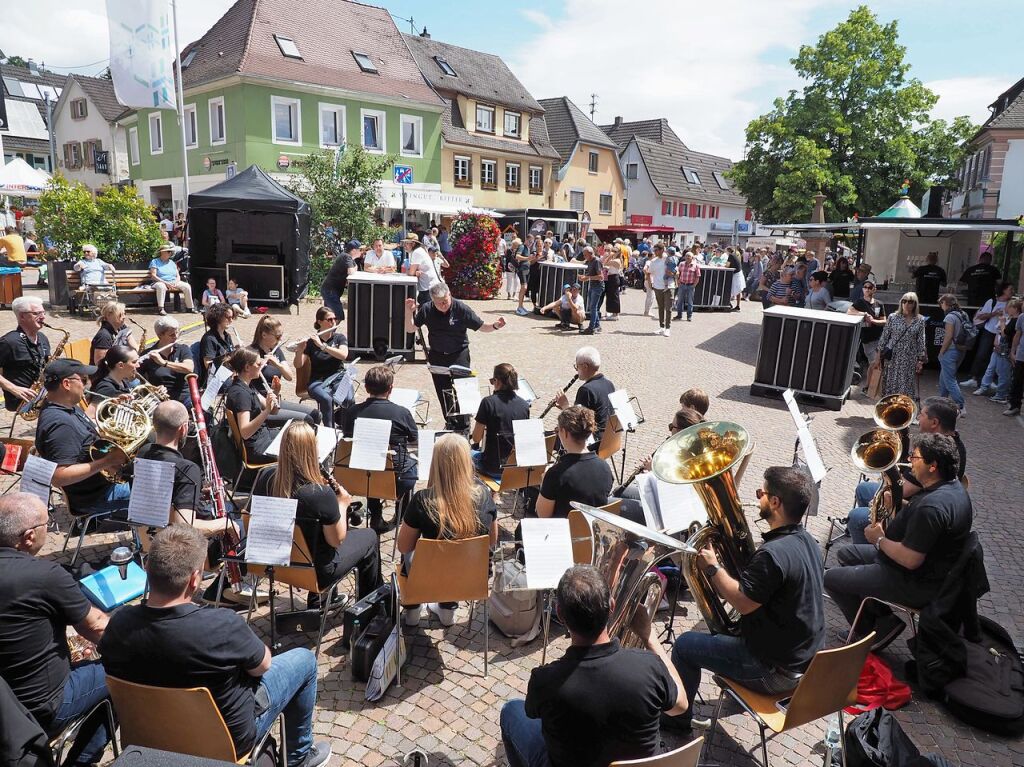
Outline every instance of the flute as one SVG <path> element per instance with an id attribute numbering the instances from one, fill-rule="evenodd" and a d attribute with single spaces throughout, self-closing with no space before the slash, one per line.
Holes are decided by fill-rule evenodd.
<path id="1" fill-rule="evenodd" d="M 143 362 L 151 356 L 151 355 L 160 353 L 161 354 L 169 349 L 172 349 L 176 344 L 175 342 L 171 342 L 163 347 L 156 349 L 152 349 L 143 354 L 138 360 L 139 364 Z"/>
<path id="2" fill-rule="evenodd" d="M 542 420 L 546 415 L 555 405 L 558 397 L 556 395 L 539 416 Z M 577 372 L 568 383 L 561 391 L 560 394 L 566 393 L 575 383 L 579 379 L 579 375 Z"/>

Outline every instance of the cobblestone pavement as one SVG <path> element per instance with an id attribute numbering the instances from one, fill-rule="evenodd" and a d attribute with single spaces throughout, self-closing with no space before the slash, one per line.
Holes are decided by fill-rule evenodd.
<path id="1" fill-rule="evenodd" d="M 670 339 L 654 335 L 655 320 L 642 315 L 643 294 L 632 290 L 624 298 L 625 315 L 604 323 L 604 333 L 587 338 L 554 330 L 554 321 L 514 316 L 514 302 L 498 300 L 474 305 L 487 318 L 505 317 L 509 324 L 498 333 L 472 335 L 473 367 L 486 379 L 493 364 L 509 361 L 531 382 L 544 404 L 572 377 L 573 352 L 586 341 L 601 350 L 607 377 L 639 398 L 646 420 L 629 439 L 625 473 L 662 441 L 682 390 L 701 385 L 712 397 L 710 417 L 734 420 L 748 429 L 757 446 L 739 491 L 750 501 L 766 466 L 791 461 L 794 429 L 783 402 L 749 395 L 758 342 L 761 308 L 752 302 L 737 313 L 697 313 L 692 323 L 675 322 Z M 401 687 L 392 687 L 376 705 L 363 701 L 363 685 L 352 682 L 337 625 L 328 631 L 320 657 L 320 689 L 314 731 L 333 740 L 335 765 L 400 765 L 402 756 L 415 747 L 428 753 L 431 765 L 506 765 L 498 723 L 499 706 L 509 698 L 524 695 L 530 671 L 540 663 L 540 640 L 516 650 L 492 627 L 490 675 L 483 677 L 481 611 L 469 626 L 469 609 L 461 606 L 456 625 L 443 630 L 434 618 L 410 633 L 410 659 Z M 999 448 L 1021 443 L 1021 423 L 1000 416 L 1000 406 L 969 396 L 969 413 L 960 430 L 968 449 L 971 492 L 975 505 L 975 528 L 981 533 L 992 590 L 981 602 L 981 611 L 1007 628 L 1019 646 L 1024 640 L 1020 586 L 1024 579 L 1024 562 L 1017 543 L 1024 501 L 1019 450 Z M 942 753 L 952 764 L 1024 765 L 1024 744 L 971 729 L 950 717 L 942 707 L 918 695 L 896 715 L 921 751 Z M 830 472 L 821 485 L 821 514 L 810 522 L 810 531 L 822 542 L 828 532 L 828 515 L 844 516 L 850 506 L 857 475 L 847 458 L 853 440 L 872 426 L 870 403 L 857 395 L 840 412 L 814 411 L 811 427 Z M 758 731 L 749 718 L 731 714 L 706 748 L 701 763 L 736 765 L 757 764 Z M 815 722 L 773 739 L 768 749 L 775 764 L 820 764 L 824 722 Z M 425 366 L 410 363 L 399 370 L 398 385 L 418 388 L 431 399 L 432 422 L 436 427 L 439 411 Z M 305 304 L 299 316 L 285 316 L 286 334 L 296 338 L 310 328 L 315 307 Z M 117 535 L 90 535 L 85 549 L 88 560 L 103 561 Z M 902 638 L 882 655 L 900 677 L 909 654 Z M 74 338 L 92 335 L 94 324 L 59 316 L 50 322 L 70 329 Z M 700 624 L 698 610 L 684 598 L 689 616 L 678 615 L 672 628 L 679 633 Z M 829 646 L 838 645 L 837 630 L 846 627 L 837 609 L 827 605 Z M 706 676 L 698 712 L 707 714 L 718 693 Z M 514 527 L 510 504 L 501 505 L 501 525 L 506 538 Z M 552 636 L 549 657 L 560 657 L 568 643 L 567 637 Z M 265 608 L 254 618 L 254 629 L 266 637 L 268 625 Z M 43 553 L 65 562 L 56 535 Z M 921 395 L 935 393 L 936 375 L 925 374 Z M 310 646 L 309 637 L 285 637 L 285 646 Z M 239 321 L 241 337 L 248 339 L 256 319 Z M 0 332 L 14 325 L 11 314 L 0 314 Z M 388 561 L 392 542 L 390 533 L 382 542 L 382 556 Z M 134 311 L 132 316 L 150 326 L 154 317 Z M 680 745 L 673 736 L 665 736 L 665 747 Z"/>

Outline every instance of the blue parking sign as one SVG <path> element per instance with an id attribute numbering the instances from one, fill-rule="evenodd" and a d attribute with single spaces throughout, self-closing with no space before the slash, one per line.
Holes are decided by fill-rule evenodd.
<path id="1" fill-rule="evenodd" d="M 413 170 L 411 166 L 403 165 L 394 165 L 394 180 L 396 184 L 404 184 L 408 185 L 413 184 Z"/>

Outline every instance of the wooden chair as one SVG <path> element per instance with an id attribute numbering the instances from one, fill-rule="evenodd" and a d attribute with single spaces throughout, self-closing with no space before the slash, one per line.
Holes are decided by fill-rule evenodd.
<path id="1" fill-rule="evenodd" d="M 236 503 L 235 498 L 242 479 L 246 471 L 252 471 L 256 472 L 265 467 L 275 465 L 275 461 L 264 463 L 255 463 L 250 460 L 244 440 L 241 435 L 235 414 L 229 410 L 225 410 L 225 416 L 227 420 L 231 437 L 239 453 L 241 465 L 237 475 L 232 483 L 230 495 L 232 503 Z"/>
<path id="2" fill-rule="evenodd" d="M 675 750 L 651 757 L 642 759 L 614 761 L 609 767 L 697 767 L 704 739 L 700 737 Z"/>
<path id="3" fill-rule="evenodd" d="M 484 655 L 484 676 L 488 676 L 489 630 L 488 600 L 490 592 L 489 564 L 490 560 L 489 535 L 457 540 L 440 540 L 420 538 L 416 544 L 415 555 L 408 577 L 401 575 L 401 563 L 396 564 L 401 606 L 441 602 L 473 601 L 470 619 L 472 624 L 476 602 L 483 601 Z M 401 616 L 397 622 L 401 627 Z"/>
<path id="4" fill-rule="evenodd" d="M 238 756 L 229 730 L 208 688 L 167 688 L 133 683 L 107 675 L 106 682 L 119 721 L 121 746 L 138 746 L 238 764 L 254 764 L 270 734 L 270 730 L 259 740 L 249 754 Z M 278 718 L 280 730 L 279 764 L 284 764 L 286 750 L 284 717 L 283 712 Z"/>
<path id="5" fill-rule="evenodd" d="M 87 338 L 73 340 L 65 347 L 64 351 L 65 357 L 76 360 L 84 364 L 92 365 L 91 352 L 91 339 Z"/>
<path id="6" fill-rule="evenodd" d="M 795 690 L 779 694 L 767 694 L 754 692 L 734 681 L 719 675 L 712 677 L 721 689 L 708 737 L 709 742 L 714 733 L 726 693 L 735 700 L 743 710 L 753 718 L 760 730 L 763 764 L 768 767 L 766 729 L 779 734 L 832 714 L 838 714 L 841 733 L 845 730 L 843 723 L 843 708 L 856 702 L 857 683 L 866 658 L 876 634 L 872 632 L 856 643 L 817 652 Z M 841 748 L 845 747 L 844 738 L 840 737 Z M 778 705 L 788 699 L 788 705 Z"/>
<path id="7" fill-rule="evenodd" d="M 598 456 L 604 460 L 610 460 L 617 481 L 622 482 L 621 470 L 616 467 L 614 456 L 624 448 L 624 436 L 625 432 L 615 414 L 610 414 L 607 420 L 605 429 L 597 449 Z"/>

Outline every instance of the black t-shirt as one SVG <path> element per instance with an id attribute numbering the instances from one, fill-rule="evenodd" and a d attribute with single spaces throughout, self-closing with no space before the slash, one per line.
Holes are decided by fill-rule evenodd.
<path id="1" fill-rule="evenodd" d="M 203 478 L 201 469 L 198 465 L 182 456 L 178 450 L 154 443 L 147 443 L 140 448 L 135 457 L 171 463 L 175 466 L 175 471 L 172 496 L 172 506 L 178 510 L 190 510 L 194 512 L 199 509 Z"/>
<path id="2" fill-rule="evenodd" d="M 159 365 L 153 358 L 149 357 L 141 363 L 139 370 L 142 377 L 151 384 L 165 387 L 170 398 L 183 403 L 189 398 L 189 391 L 185 374 L 172 371 L 168 367 Z M 173 348 L 162 354 L 163 359 L 169 362 L 179 363 L 192 360 L 192 354 L 189 346 L 184 344 L 176 344 Z M 194 370 L 202 366 L 194 364 Z"/>
<path id="3" fill-rule="evenodd" d="M 195 361 L 201 384 L 205 385 L 208 372 L 206 360 L 214 360 L 214 372 L 221 365 L 229 354 L 234 351 L 235 346 L 230 334 L 221 336 L 213 330 L 207 330 L 200 340 L 200 352 L 199 359 Z"/>
<path id="4" fill-rule="evenodd" d="M 166 608 L 157 608 L 140 605 L 125 606 L 113 614 L 98 646 L 106 673 L 129 682 L 167 688 L 207 687 L 231 733 L 238 754 L 249 753 L 255 742 L 255 690 L 260 681 L 246 673 L 262 664 L 267 647 L 245 622 L 243 617 L 226 608 L 200 607 L 192 603 Z"/>
<path id="5" fill-rule="evenodd" d="M 606 503 L 612 489 L 613 475 L 606 462 L 593 452 L 580 454 L 567 453 L 548 469 L 543 478 L 540 493 L 544 498 L 554 501 L 553 517 L 567 517 L 573 501 L 594 506 L 601 506 Z"/>
<path id="6" fill-rule="evenodd" d="M 482 460 L 485 471 L 492 474 L 500 472 L 514 445 L 512 421 L 530 419 L 530 405 L 513 391 L 500 390 L 482 399 L 476 415 L 476 421 L 485 426 L 485 437 Z"/>
<path id="7" fill-rule="evenodd" d="M 860 298 L 853 302 L 852 307 L 858 311 L 864 312 L 868 314 L 874 319 L 881 319 L 884 315 L 884 305 L 876 301 L 869 303 L 865 298 Z M 879 340 L 883 331 L 883 327 L 874 325 L 865 325 L 861 330 L 861 338 L 862 342 L 868 343 Z"/>
<path id="8" fill-rule="evenodd" d="M 403 449 L 416 443 L 418 438 L 417 425 L 408 409 L 389 400 L 374 397 L 346 409 L 343 414 L 340 427 L 345 437 L 353 437 L 356 418 L 368 418 L 391 421 L 389 444 L 392 449 L 397 449 L 394 462 L 396 470 L 400 472 L 404 469 L 407 456 Z"/>
<path id="9" fill-rule="evenodd" d="M 129 334 L 126 331 L 115 329 L 113 325 L 107 321 L 103 319 L 99 329 L 94 336 L 91 343 L 90 354 L 90 365 L 95 357 L 95 351 L 109 349 L 118 345 L 126 345 Z"/>
<path id="10" fill-rule="evenodd" d="M 105 398 L 116 397 L 130 393 L 132 387 L 130 386 L 128 381 L 118 382 L 109 376 L 106 376 L 90 386 L 90 393 L 98 396 L 90 396 L 90 401 L 98 405 Z"/>
<path id="11" fill-rule="evenodd" d="M 305 348 L 305 354 L 310 358 L 310 381 L 321 381 L 340 371 L 344 365 L 343 361 L 331 356 L 326 350 L 322 350 L 314 344 L 307 342 Z M 325 346 L 339 348 L 348 345 L 347 337 L 343 333 L 337 332 L 324 340 Z"/>
<path id="12" fill-rule="evenodd" d="M 434 492 L 431 487 L 415 492 L 403 517 L 403 522 L 409 526 L 419 531 L 421 537 L 431 539 L 442 539 L 438 518 L 431 508 L 431 501 Z M 476 535 L 482 535 L 489 534 L 492 524 L 496 521 L 497 513 L 490 492 L 477 480 L 473 486 L 477 495 L 476 510 L 479 524 Z"/>
<path id="13" fill-rule="evenodd" d="M 597 430 L 594 436 L 596 441 L 600 442 L 609 417 L 613 410 L 608 395 L 616 390 L 614 384 L 602 374 L 598 374 L 583 384 L 577 392 L 574 404 L 589 408 L 594 412 Z"/>
<path id="14" fill-rule="evenodd" d="M 344 291 L 347 284 L 349 269 L 355 266 L 352 256 L 347 252 L 343 252 L 336 257 L 327 274 L 322 285 L 322 288 L 334 290 L 340 293 Z"/>
<path id="15" fill-rule="evenodd" d="M 886 537 L 900 543 L 916 552 L 925 554 L 924 563 L 912 573 L 915 578 L 932 582 L 941 582 L 957 560 L 972 526 L 973 516 L 971 500 L 959 480 L 951 480 L 920 491 L 912 497 L 909 503 L 895 515 L 886 527 Z M 903 569 L 900 565 L 881 552 L 879 559 L 892 567 Z"/>
<path id="16" fill-rule="evenodd" d="M 453 298 L 451 307 L 446 313 L 438 310 L 430 300 L 420 305 L 414 316 L 414 324 L 418 327 L 426 326 L 429 332 L 429 344 L 432 351 L 442 354 L 457 354 L 469 347 L 467 330 L 478 330 L 484 325 L 483 321 L 467 303 Z"/>
<path id="17" fill-rule="evenodd" d="M 251 344 L 249 348 L 256 352 L 261 357 L 269 357 L 267 361 L 263 366 L 260 372 L 269 385 L 275 376 L 283 378 L 282 370 L 279 366 L 275 364 L 275 361 L 285 361 L 285 356 L 284 352 L 281 348 L 277 348 L 272 355 L 255 344 Z"/>
<path id="18" fill-rule="evenodd" d="M 604 281 L 603 271 L 603 267 L 599 259 L 593 258 L 586 262 L 585 274 L 588 279 L 587 281 L 592 283 Z"/>
<path id="19" fill-rule="evenodd" d="M 49 401 L 42 409 L 37 423 L 35 445 L 40 456 L 61 466 L 90 462 L 89 448 L 98 437 L 96 426 L 79 407 L 69 408 Z M 77 512 L 95 503 L 104 497 L 110 485 L 100 472 L 62 489 Z"/>
<path id="20" fill-rule="evenodd" d="M 829 281 L 832 287 L 832 292 L 833 298 L 849 298 L 851 289 L 855 278 L 854 273 L 850 270 L 837 271 L 832 271 L 829 277 Z"/>
<path id="21" fill-rule="evenodd" d="M 66 626 L 81 623 L 90 611 L 90 604 L 73 578 L 58 564 L 9 548 L 0 548 L 0 674 L 24 706 L 47 728 L 63 700 L 64 684 L 70 672 L 70 654 L 66 639 Z"/>
<path id="22" fill-rule="evenodd" d="M 941 285 L 947 284 L 947 276 L 945 271 L 936 264 L 925 264 L 916 268 L 912 275 L 916 282 L 916 292 L 921 303 L 929 304 L 937 302 Z"/>
<path id="23" fill-rule="evenodd" d="M 226 390 L 226 408 L 236 414 L 243 412 L 248 412 L 251 419 L 255 419 L 263 410 L 256 391 L 249 385 L 245 384 L 235 377 Z M 265 421 L 263 422 L 252 436 L 244 440 L 247 450 L 251 453 L 257 453 L 261 451 L 261 445 L 269 444 L 270 438 L 270 433 Z"/>
<path id="24" fill-rule="evenodd" d="M 659 720 L 661 713 L 674 708 L 678 695 L 678 689 L 667 668 L 655 654 L 645 650 L 621 648 L 617 638 L 608 643 L 583 647 L 569 647 L 562 658 L 532 671 L 525 700 L 525 710 L 528 717 L 541 719 L 543 733 L 552 767 L 604 767 L 614 761 L 647 758 L 657 753 L 659 741 Z"/>
<path id="25" fill-rule="evenodd" d="M 978 263 L 966 269 L 959 281 L 967 285 L 968 301 L 968 306 L 981 306 L 988 300 L 993 298 L 995 291 L 995 284 L 1003 278 L 1000 270 L 992 264 Z"/>
<path id="26" fill-rule="evenodd" d="M 823 580 L 820 550 L 814 538 L 799 524 L 782 526 L 764 534 L 764 541 L 743 571 L 739 580 L 742 593 L 762 607 L 740 618 L 740 631 L 748 650 L 764 663 L 793 672 L 803 672 L 815 654 L 824 644 Z"/>
<path id="27" fill-rule="evenodd" d="M 0 367 L 4 377 L 14 384 L 21 387 L 31 387 L 38 379 L 43 366 L 51 353 L 50 343 L 43 333 L 38 333 L 36 342 L 32 343 L 21 329 L 15 329 L 0 337 Z M 22 403 L 21 399 L 4 390 L 5 408 L 13 412 Z"/>

